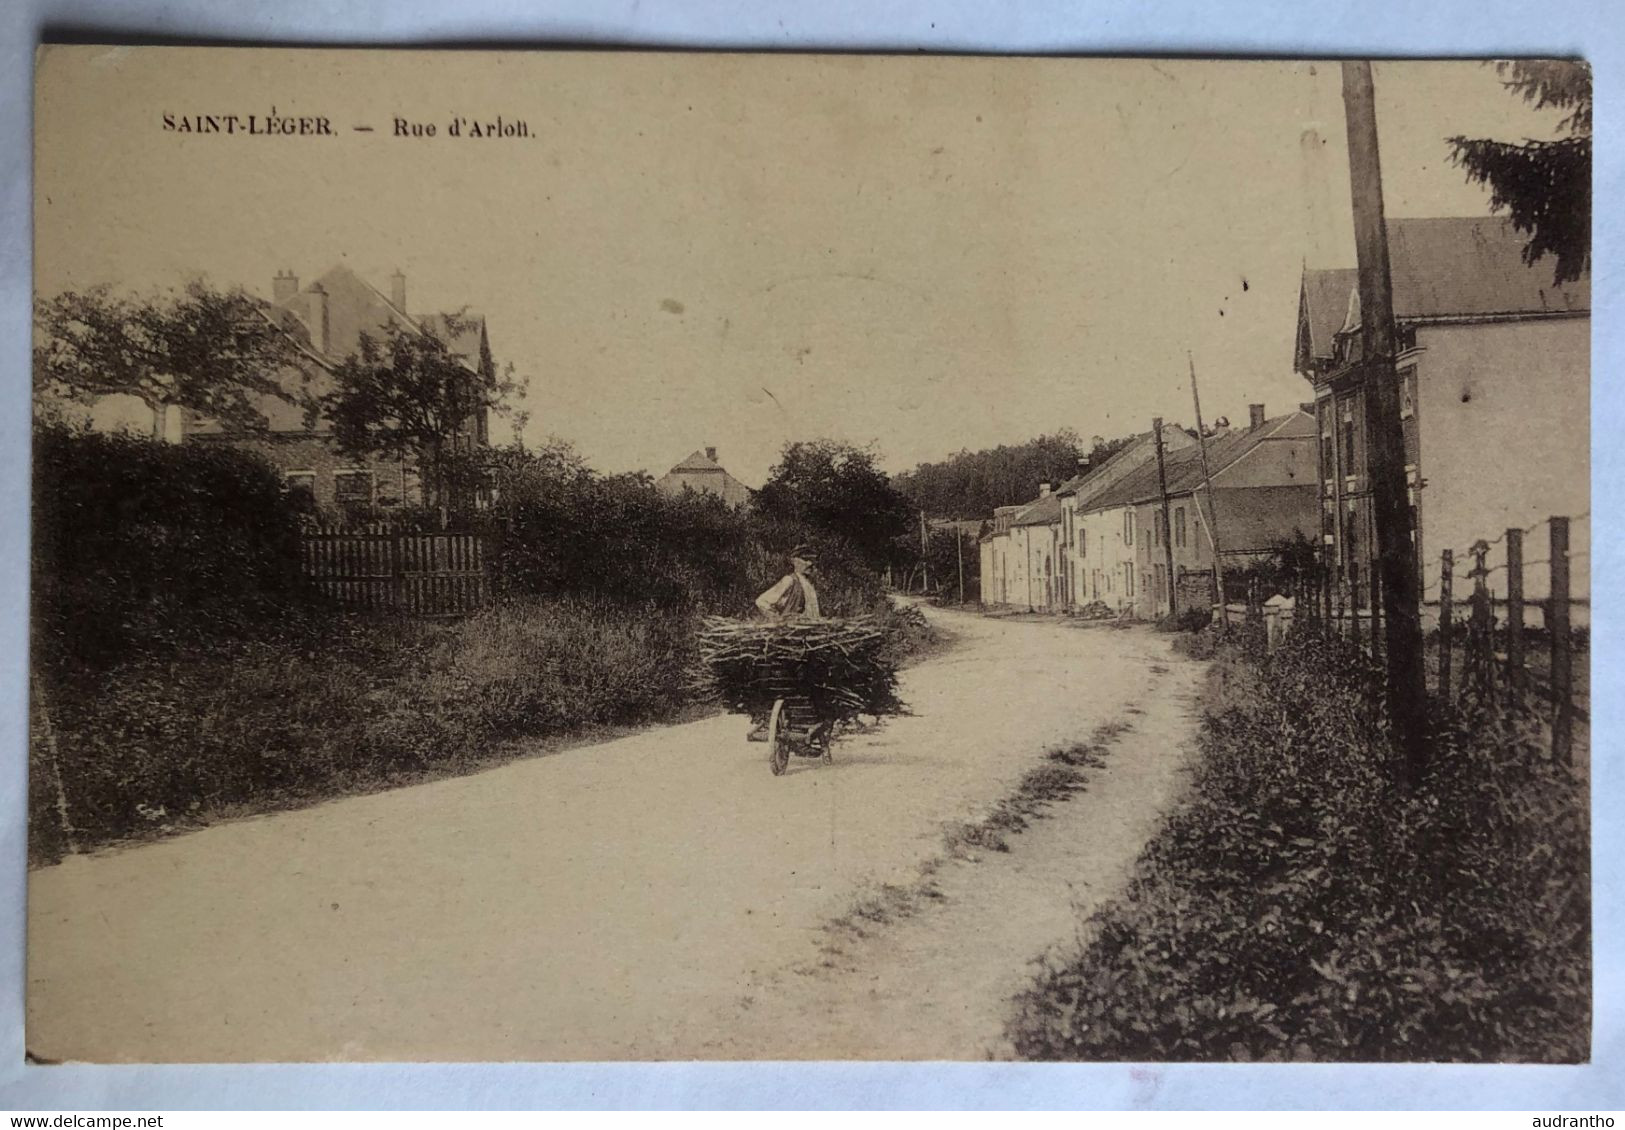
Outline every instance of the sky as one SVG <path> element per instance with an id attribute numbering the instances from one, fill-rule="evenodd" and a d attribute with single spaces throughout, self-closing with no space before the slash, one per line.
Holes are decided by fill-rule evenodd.
<path id="1" fill-rule="evenodd" d="M 36 94 L 36 290 L 42 294 L 102 283 L 136 291 L 177 285 L 196 275 L 266 295 L 282 268 L 309 281 L 341 261 L 387 292 L 395 269 L 405 272 L 412 313 L 471 308 L 485 314 L 494 356 L 528 381 L 526 440 L 564 437 L 601 471 L 663 470 L 705 445 L 744 483 L 759 485 L 787 441 L 826 437 L 874 447 L 888 471 L 1070 427 L 1086 439 L 1193 421 L 1187 364 L 1195 362 L 1205 417 L 1245 420 L 1250 402 L 1283 412 L 1311 394 L 1290 367 L 1301 267 L 1354 265 L 1339 66 L 1323 63 L 846 56 L 53 48 L 41 59 Z M 1374 67 L 1386 203 L 1389 216 L 1485 215 L 1489 198 L 1450 164 L 1446 136 L 1550 137 L 1559 115 L 1530 111 L 1478 63 L 1393 63 Z M 335 137 L 166 132 L 163 115 L 272 114 L 329 117 Z M 524 138 L 448 137 L 451 118 L 492 119 L 525 122 Z M 394 137 L 394 118 L 436 126 L 436 137 Z"/>

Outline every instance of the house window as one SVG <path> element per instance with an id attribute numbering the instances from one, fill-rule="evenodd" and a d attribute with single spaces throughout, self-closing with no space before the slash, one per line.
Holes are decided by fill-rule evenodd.
<path id="1" fill-rule="evenodd" d="M 1345 476 L 1350 479 L 1354 478 L 1356 465 L 1355 453 L 1356 449 L 1356 434 L 1352 408 L 1345 406 L 1342 424 L 1342 469 Z"/>
<path id="2" fill-rule="evenodd" d="M 1175 520 L 1174 529 L 1174 535 L 1175 547 L 1187 547 L 1186 512 L 1184 507 L 1176 507 L 1174 513 Z"/>
<path id="3" fill-rule="evenodd" d="M 1124 514 L 1124 530 L 1123 535 L 1125 544 L 1132 545 L 1134 541 L 1133 512 L 1125 509 Z"/>
<path id="4" fill-rule="evenodd" d="M 291 471 L 284 474 L 284 492 L 290 495 L 302 494 L 314 500 L 316 483 L 316 471 Z"/>
<path id="5" fill-rule="evenodd" d="M 1401 372 L 1400 379 L 1401 418 L 1410 418 L 1415 415 L 1416 405 L 1416 368 L 1412 365 Z"/>
<path id="6" fill-rule="evenodd" d="M 334 472 L 335 502 L 341 506 L 362 506 L 372 504 L 374 496 L 374 481 L 372 472 L 363 470 Z"/>
<path id="7" fill-rule="evenodd" d="M 1087 533 L 1086 528 L 1079 528 L 1077 531 L 1077 544 L 1080 558 L 1087 558 Z"/>
<path id="8" fill-rule="evenodd" d="M 1152 528 L 1153 538 L 1152 545 L 1160 547 L 1162 543 L 1162 512 L 1158 511 L 1153 514 Z"/>

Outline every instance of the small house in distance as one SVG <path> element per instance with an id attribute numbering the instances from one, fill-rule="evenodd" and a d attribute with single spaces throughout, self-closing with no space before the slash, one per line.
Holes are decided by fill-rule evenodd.
<path id="1" fill-rule="evenodd" d="M 709 446 L 693 453 L 675 465 L 655 482 L 656 489 L 666 496 L 679 496 L 685 489 L 715 495 L 731 506 L 742 505 L 749 501 L 750 489 L 725 470 L 717 461 L 717 448 Z"/>

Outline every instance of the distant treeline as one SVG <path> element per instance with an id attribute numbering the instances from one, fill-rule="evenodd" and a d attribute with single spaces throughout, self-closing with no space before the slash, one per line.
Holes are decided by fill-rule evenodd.
<path id="1" fill-rule="evenodd" d="M 912 501 L 914 508 L 934 517 L 978 518 L 990 516 L 995 507 L 1028 502 L 1037 496 L 1040 482 L 1060 483 L 1081 473 L 1080 460 L 1087 457 L 1090 467 L 1097 467 L 1129 442 L 1129 437 L 1097 441 L 1087 445 L 1073 429 L 1064 429 L 1017 445 L 1004 445 L 974 452 L 962 451 L 944 461 L 919 464 L 914 470 L 894 476 L 893 484 Z"/>

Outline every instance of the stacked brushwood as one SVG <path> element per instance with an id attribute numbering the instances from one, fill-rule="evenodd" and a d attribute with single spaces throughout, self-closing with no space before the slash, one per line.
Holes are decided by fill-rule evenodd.
<path id="1" fill-rule="evenodd" d="M 861 715 L 898 714 L 906 710 L 896 693 L 896 666 L 885 653 L 889 637 L 882 618 L 870 615 L 844 619 L 794 620 L 783 622 L 752 622 L 707 616 L 699 634 L 700 669 L 696 689 L 736 712 L 763 718 L 786 690 L 808 697 L 825 720 L 849 720 Z"/>

